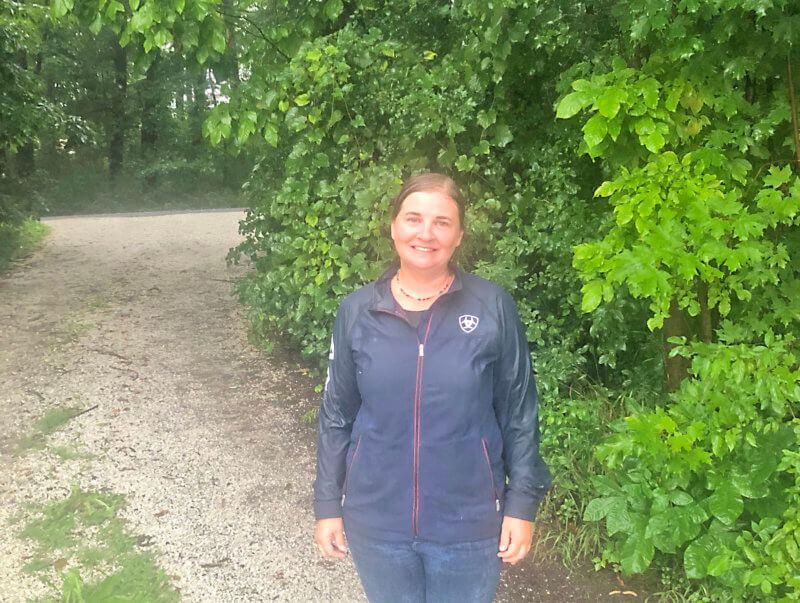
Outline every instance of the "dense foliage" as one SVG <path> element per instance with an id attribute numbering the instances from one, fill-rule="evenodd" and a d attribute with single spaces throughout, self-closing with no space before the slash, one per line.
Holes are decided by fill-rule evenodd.
<path id="1" fill-rule="evenodd" d="M 224 25 L 214 14 L 207 20 L 215 26 L 205 51 L 205 64 L 189 60 L 164 43 L 163 32 L 146 37 L 129 29 L 143 22 L 144 15 L 132 20 L 135 7 L 115 2 L 104 3 L 13 1 L 0 5 L 0 222 L 13 225 L 32 215 L 92 212 L 207 204 L 205 196 L 220 198 L 220 194 L 233 199 L 250 166 L 246 153 L 234 159 L 226 149 L 203 144 L 202 125 L 211 107 L 220 100 L 217 80 L 229 75 L 231 68 L 219 54 L 207 55 L 212 45 L 225 51 Z"/>
<path id="2" fill-rule="evenodd" d="M 586 111 L 581 151 L 605 161 L 610 175 L 595 194 L 608 199 L 613 211 L 598 240 L 577 246 L 574 261 L 584 280 L 583 309 L 591 311 L 623 289 L 649 303 L 649 328 L 663 328 L 677 346 L 670 353 L 692 361 L 687 376 L 680 365 L 667 368 L 676 391 L 667 398 L 626 418 L 597 452 L 606 469 L 594 482 L 599 495 L 585 507 L 586 520 L 605 520 L 611 543 L 603 554 L 629 572 L 641 572 L 655 561 L 678 555 L 688 578 L 714 577 L 737 600 L 759 592 L 774 599 L 800 599 L 800 561 L 797 487 L 800 385 L 795 335 L 800 317 L 798 282 L 800 183 L 794 168 L 800 167 L 792 73 L 792 48 L 800 33 L 790 25 L 798 20 L 791 3 L 712 2 L 659 7 L 631 1 L 614 8 L 627 43 L 615 45 L 610 63 L 585 70 L 558 104 L 560 118 Z"/>
<path id="3" fill-rule="evenodd" d="M 55 0 L 51 15 L 75 20 L 126 45 L 143 87 L 140 106 L 168 126 L 180 103 L 164 79 L 210 65 L 218 88 L 202 133 L 215 146 L 256 159 L 245 188 L 251 206 L 240 228 L 246 239 L 229 258 L 249 257 L 254 269 L 237 288 L 250 313 L 254 333 L 265 341 L 276 331 L 289 335 L 313 363 L 324 363 L 333 315 L 342 296 L 379 274 L 393 258 L 388 233 L 389 203 L 405 176 L 424 169 L 453 174 L 469 197 L 466 237 L 457 257 L 460 264 L 503 285 L 515 297 L 528 330 L 542 391 L 542 445 L 557 482 L 542 512 L 582 538 L 584 549 L 630 574 L 656 567 L 668 587 L 706 593 L 711 599 L 800 599 L 800 458 L 798 454 L 800 379 L 796 336 L 800 309 L 798 211 L 800 207 L 800 154 L 793 74 L 793 47 L 800 34 L 800 5 L 790 0 L 602 0 L 595 2 L 488 0 L 394 2 L 182 0 Z M 11 69 L 18 95 L 31 88 Z"/>

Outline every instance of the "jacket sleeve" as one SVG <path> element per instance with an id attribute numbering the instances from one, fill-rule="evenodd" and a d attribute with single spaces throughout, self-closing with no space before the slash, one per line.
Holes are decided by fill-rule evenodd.
<path id="1" fill-rule="evenodd" d="M 346 470 L 346 459 L 353 423 L 361 404 L 361 398 L 357 386 L 355 365 L 352 358 L 351 337 L 348 327 L 347 312 L 343 303 L 339 308 L 335 321 L 329 357 L 328 372 L 319 417 L 319 435 L 317 455 L 316 478 L 314 485 L 314 512 L 316 520 L 342 516 L 341 505 L 342 491 Z"/>
<path id="2" fill-rule="evenodd" d="M 539 452 L 538 397 L 525 330 L 520 320 L 516 306 L 510 296 L 503 290 L 499 301 L 500 323 L 500 353 L 494 376 L 494 407 L 503 438 L 503 457 L 507 482 L 505 496 L 504 515 L 531 521 L 535 518 L 538 507 L 552 483 L 551 474 Z"/>

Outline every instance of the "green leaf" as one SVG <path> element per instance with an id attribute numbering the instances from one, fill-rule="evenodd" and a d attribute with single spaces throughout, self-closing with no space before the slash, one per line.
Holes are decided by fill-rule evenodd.
<path id="1" fill-rule="evenodd" d="M 656 153 L 664 146 L 665 142 L 664 136 L 660 132 L 656 130 L 644 137 L 640 137 L 640 140 L 645 147 L 651 152 Z"/>
<path id="2" fill-rule="evenodd" d="M 124 7 L 121 3 L 116 0 L 111 0 L 108 5 L 105 12 L 106 18 L 110 21 L 114 21 L 117 12 L 124 12 Z"/>
<path id="3" fill-rule="evenodd" d="M 719 554 L 712 558 L 709 562 L 706 570 L 709 575 L 714 576 L 719 576 L 730 568 L 730 557 L 725 554 Z"/>
<path id="4" fill-rule="evenodd" d="M 708 567 L 712 558 L 714 558 L 720 549 L 720 544 L 714 537 L 709 534 L 705 534 L 688 545 L 684 552 L 684 569 L 688 578 L 693 579 L 702 579 L 708 575 Z"/>
<path id="5" fill-rule="evenodd" d="M 752 166 L 746 159 L 739 158 L 730 162 L 729 166 L 732 178 L 737 181 L 743 184 L 746 183 L 747 175 Z"/>
<path id="6" fill-rule="evenodd" d="M 427 61 L 434 60 L 437 55 L 438 54 L 434 52 L 429 50 L 425 50 L 423 54 L 423 59 Z"/>
<path id="7" fill-rule="evenodd" d="M 589 119 L 582 129 L 584 133 L 584 139 L 589 147 L 590 148 L 594 147 L 601 143 L 607 134 L 607 121 L 601 114 L 596 114 L 591 118 Z"/>
<path id="8" fill-rule="evenodd" d="M 60 18 L 67 14 L 73 7 L 73 0 L 53 0 L 51 7 L 51 12 L 55 18 Z"/>
<path id="9" fill-rule="evenodd" d="M 566 119 L 575 115 L 583 108 L 586 103 L 585 95 L 580 92 L 572 92 L 564 97 L 559 103 L 557 107 L 556 116 L 559 119 Z"/>
<path id="10" fill-rule="evenodd" d="M 310 97 L 309 93 L 304 93 L 294 98 L 294 102 L 299 106 L 303 106 L 307 105 L 310 101 Z"/>
<path id="11" fill-rule="evenodd" d="M 624 573 L 629 574 L 641 573 L 647 569 L 652 561 L 655 551 L 653 543 L 650 539 L 645 537 L 641 532 L 636 531 L 628 537 L 623 546 L 621 551 L 620 560 L 621 567 Z"/>
<path id="12" fill-rule="evenodd" d="M 215 51 L 220 54 L 224 53 L 226 49 L 226 42 L 224 33 L 220 30 L 215 30 L 213 35 L 212 42 L 212 46 Z"/>
<path id="13" fill-rule="evenodd" d="M 95 17 L 95 18 L 89 26 L 89 30 L 95 35 L 99 33 L 102 27 L 103 22 L 102 20 L 102 16 L 99 12 Z"/>
<path id="14" fill-rule="evenodd" d="M 488 111 L 479 111 L 477 115 L 477 121 L 479 125 L 483 128 L 487 128 L 491 125 L 495 123 L 497 118 L 497 113 L 493 108 Z"/>
<path id="15" fill-rule="evenodd" d="M 707 500 L 709 511 L 723 523 L 728 526 L 732 525 L 741 514 L 743 510 L 743 500 L 740 494 L 729 481 L 724 481 Z"/>
<path id="16" fill-rule="evenodd" d="M 774 188 L 777 188 L 788 182 L 792 174 L 791 165 L 787 165 L 783 168 L 771 167 L 769 170 L 769 174 L 764 179 L 764 185 Z"/>
<path id="17" fill-rule="evenodd" d="M 610 509 L 606 517 L 606 524 L 608 535 L 611 536 L 619 532 L 628 533 L 632 530 L 634 526 L 627 508 L 627 504 L 624 499 L 618 498 Z"/>
<path id="18" fill-rule="evenodd" d="M 267 143 L 276 148 L 278 141 L 278 131 L 276 126 L 271 123 L 267 123 L 264 128 L 264 137 Z"/>
<path id="19" fill-rule="evenodd" d="M 684 506 L 689 504 L 693 502 L 693 499 L 691 495 L 683 491 L 679 490 L 676 490 L 669 493 L 669 497 L 671 502 L 676 505 L 680 506 Z"/>
<path id="20" fill-rule="evenodd" d="M 492 145 L 499 147 L 504 147 L 510 143 L 514 138 L 508 125 L 503 124 L 496 127 L 494 136 L 492 140 Z"/>
<path id="21" fill-rule="evenodd" d="M 624 498 L 617 496 L 612 496 L 608 497 L 601 497 L 591 500 L 586 507 L 583 518 L 586 521 L 597 521 L 614 516 L 619 516 L 624 513 L 627 517 L 627 504 Z M 618 524 L 620 517 L 615 517 L 612 521 Z M 626 525 L 630 525 L 629 517 Z"/>
<path id="22" fill-rule="evenodd" d="M 325 5 L 324 11 L 329 20 L 333 21 L 336 20 L 343 10 L 343 0 L 328 0 Z"/>
<path id="23" fill-rule="evenodd" d="M 604 181 L 596 190 L 594 194 L 595 197 L 608 197 L 618 190 L 618 185 L 613 181 Z"/>
<path id="24" fill-rule="evenodd" d="M 621 89 L 617 87 L 613 87 L 606 90 L 597 100 L 597 108 L 600 114 L 609 119 L 611 119 L 615 117 L 619 111 L 621 102 L 625 99 L 625 92 Z"/>
<path id="25" fill-rule="evenodd" d="M 597 279 L 584 284 L 581 290 L 583 294 L 581 309 L 585 313 L 591 312 L 598 307 L 602 300 L 603 286 L 603 281 L 598 279 Z"/>

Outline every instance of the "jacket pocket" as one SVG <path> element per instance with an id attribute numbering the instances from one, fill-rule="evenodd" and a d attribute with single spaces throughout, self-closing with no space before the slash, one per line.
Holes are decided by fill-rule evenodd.
<path id="1" fill-rule="evenodd" d="M 438 519 L 448 521 L 482 522 L 496 515 L 497 504 L 491 474 L 488 467 L 481 437 L 474 437 L 424 444 L 421 449 L 420 480 L 421 495 L 420 508 L 421 521 L 434 521 Z"/>
<path id="2" fill-rule="evenodd" d="M 481 442 L 486 463 L 488 469 L 491 488 L 491 494 L 497 510 L 498 512 L 500 509 L 500 501 L 497 495 L 497 490 L 490 458 L 487 443 L 485 438 L 481 438 Z"/>
<path id="3" fill-rule="evenodd" d="M 345 480 L 343 488 L 343 499 L 347 495 L 350 478 L 352 474 L 353 469 L 359 450 L 361 443 L 361 436 L 359 436 L 356 445 L 353 455 L 351 459 L 346 473 Z"/>

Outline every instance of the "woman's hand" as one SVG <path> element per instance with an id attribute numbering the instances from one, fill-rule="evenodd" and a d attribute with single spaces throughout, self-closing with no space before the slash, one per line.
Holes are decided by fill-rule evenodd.
<path id="1" fill-rule="evenodd" d="M 505 516 L 502 525 L 498 556 L 506 563 L 514 565 L 525 557 L 529 551 L 531 547 L 533 532 L 533 523 L 522 519 Z"/>
<path id="2" fill-rule="evenodd" d="M 342 518 L 327 518 L 316 521 L 315 538 L 322 556 L 338 559 L 342 559 L 346 557 L 347 551 L 344 534 Z"/>

